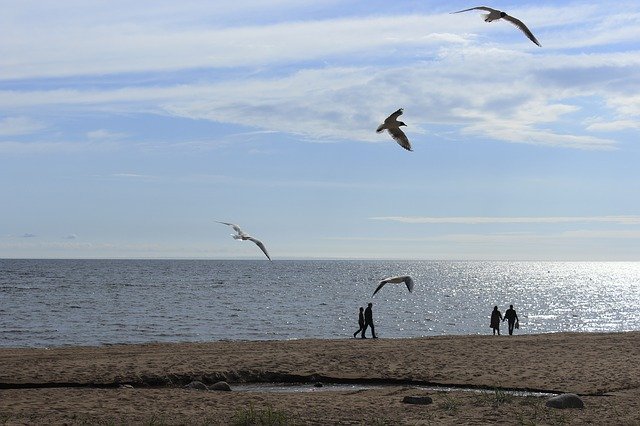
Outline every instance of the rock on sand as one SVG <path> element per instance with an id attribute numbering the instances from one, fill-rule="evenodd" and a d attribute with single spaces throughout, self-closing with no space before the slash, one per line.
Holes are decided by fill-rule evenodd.
<path id="1" fill-rule="evenodd" d="M 433 401 L 431 397 L 427 396 L 405 396 L 402 401 L 403 403 L 412 404 L 424 405 L 431 404 Z"/>
<path id="2" fill-rule="evenodd" d="M 547 400 L 546 405 L 547 407 L 564 409 L 565 408 L 584 408 L 584 404 L 582 400 L 575 394 L 568 393 L 555 396 Z"/>

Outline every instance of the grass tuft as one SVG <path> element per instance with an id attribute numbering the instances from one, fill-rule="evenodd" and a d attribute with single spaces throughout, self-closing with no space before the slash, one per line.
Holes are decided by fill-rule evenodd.
<path id="1" fill-rule="evenodd" d="M 439 407 L 451 414 L 455 414 L 457 412 L 460 405 L 460 402 L 456 399 L 447 394 L 444 394 L 443 397 L 442 401 L 440 402 Z"/>
<path id="2" fill-rule="evenodd" d="M 266 426 L 287 426 L 293 424 L 285 412 L 274 409 L 270 406 L 257 411 L 252 403 L 248 408 L 245 407 L 238 409 L 232 420 L 232 426 L 251 426 L 255 425 Z"/>

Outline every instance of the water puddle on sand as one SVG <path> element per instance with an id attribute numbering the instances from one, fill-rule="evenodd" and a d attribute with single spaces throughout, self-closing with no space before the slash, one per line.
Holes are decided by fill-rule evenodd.
<path id="1" fill-rule="evenodd" d="M 405 385 L 361 384 L 350 384 L 324 383 L 320 386 L 309 383 L 240 383 L 231 386 L 233 391 L 246 392 L 287 393 L 324 392 L 338 391 L 343 392 L 350 392 L 374 389 L 382 389 L 392 387 L 405 387 L 423 391 L 436 392 L 465 392 L 488 393 L 502 392 L 509 395 L 520 397 L 549 397 L 557 395 L 556 393 L 515 390 L 508 390 L 484 388 L 453 387 L 449 386 L 427 386 Z"/>

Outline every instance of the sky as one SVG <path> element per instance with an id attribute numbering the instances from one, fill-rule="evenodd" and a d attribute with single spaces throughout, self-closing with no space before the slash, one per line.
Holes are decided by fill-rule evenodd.
<path id="1" fill-rule="evenodd" d="M 640 2 L 564 1 L 496 1 L 488 5 L 523 20 L 543 46 L 535 46 L 516 27 L 504 21 L 484 23 L 481 12 L 449 13 L 478 5 L 464 1 L 294 0 L 215 2 L 207 0 L 81 0 L 0 0 L 0 199 L 0 258 L 159 258 L 266 259 L 254 244 L 231 239 L 232 229 L 215 221 L 233 222 L 264 242 L 274 260 L 305 258 L 478 260 L 640 260 Z M 404 129 L 415 151 L 404 151 L 387 133 L 377 134 L 374 129 L 397 108 L 404 108 Z"/>

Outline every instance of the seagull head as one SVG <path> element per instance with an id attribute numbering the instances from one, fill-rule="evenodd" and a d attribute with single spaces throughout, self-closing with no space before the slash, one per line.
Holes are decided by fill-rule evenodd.
<path id="1" fill-rule="evenodd" d="M 501 11 L 500 13 L 500 17 L 503 18 L 507 15 L 504 11 Z"/>

